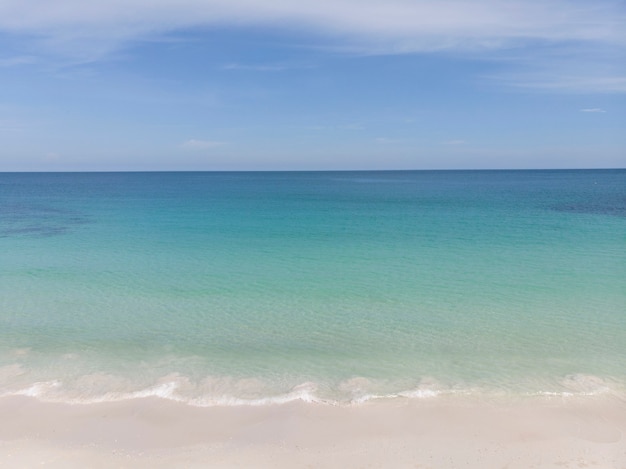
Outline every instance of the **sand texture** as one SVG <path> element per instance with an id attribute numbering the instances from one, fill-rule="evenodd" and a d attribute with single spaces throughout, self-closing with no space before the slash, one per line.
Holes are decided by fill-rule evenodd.
<path id="1" fill-rule="evenodd" d="M 155 398 L 87 405 L 40 402 L 32 397 L 13 397 L 0 398 L 0 468 L 41 467 L 66 468 L 145 467 L 173 467 L 338 468 L 342 467 L 385 468 L 626 468 L 626 403 L 615 397 L 555 398 L 534 398 L 514 402 L 460 398 L 400 399 L 343 407 L 297 402 L 282 405 L 199 408 Z"/>

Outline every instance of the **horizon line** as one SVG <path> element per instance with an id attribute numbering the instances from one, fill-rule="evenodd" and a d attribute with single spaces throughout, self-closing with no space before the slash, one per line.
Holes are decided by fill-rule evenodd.
<path id="1" fill-rule="evenodd" d="M 26 170 L 4 171 L 0 170 L 0 174 L 46 174 L 79 173 L 179 173 L 302 173 L 347 172 L 426 172 L 479 171 L 595 171 L 618 170 L 626 170 L 626 167 L 573 167 L 569 168 L 442 168 L 420 169 L 275 169 L 269 170 L 263 169 L 239 170 L 235 169 L 227 170 L 184 170 L 179 169 L 169 170 L 60 170 Z"/>

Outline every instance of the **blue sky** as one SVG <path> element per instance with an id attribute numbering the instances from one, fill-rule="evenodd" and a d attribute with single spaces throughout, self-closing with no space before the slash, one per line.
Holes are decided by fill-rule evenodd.
<path id="1" fill-rule="evenodd" d="M 0 171 L 99 170 L 244 170 L 624 167 L 626 162 L 626 2 L 611 0 L 477 0 L 473 1 L 421 0 L 299 0 L 138 0 L 85 2 L 76 0 L 0 0 Z"/>

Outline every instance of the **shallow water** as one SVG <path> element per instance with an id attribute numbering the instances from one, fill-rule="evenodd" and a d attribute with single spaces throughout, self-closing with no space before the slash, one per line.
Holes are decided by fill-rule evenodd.
<path id="1" fill-rule="evenodd" d="M 91 401 L 159 395 L 200 405 L 254 403 L 299 399 L 352 402 L 385 395 L 431 396 L 440 393 L 519 394 L 625 392 L 626 376 L 626 170 L 576 171 L 447 171 L 252 173 L 0 173 L 0 394 L 29 394 L 52 400 Z"/>

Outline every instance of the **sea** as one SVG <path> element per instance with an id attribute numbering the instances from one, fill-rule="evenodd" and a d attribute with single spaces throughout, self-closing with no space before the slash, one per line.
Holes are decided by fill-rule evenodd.
<path id="1" fill-rule="evenodd" d="M 377 399 L 436 399 L 447 394 L 497 397 L 609 395 L 626 396 L 626 169 L 606 170 L 254 172 L 0 173 L 0 396 L 23 395 L 54 402 L 91 403 L 155 396 L 198 406 L 276 404 L 295 400 L 352 406 Z"/>

